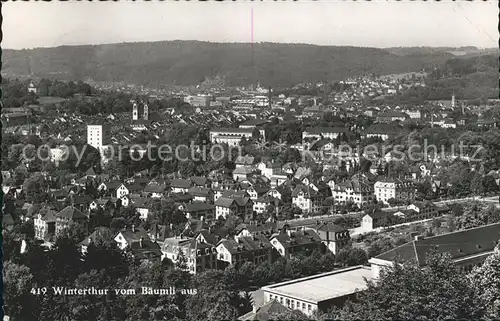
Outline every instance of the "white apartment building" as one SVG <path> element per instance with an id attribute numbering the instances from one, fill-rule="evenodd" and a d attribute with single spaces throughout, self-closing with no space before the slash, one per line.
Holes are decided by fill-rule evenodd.
<path id="1" fill-rule="evenodd" d="M 412 182 L 399 180 L 389 179 L 377 181 L 374 185 L 375 196 L 378 201 L 388 205 L 388 199 L 403 200 L 414 200 L 415 193 L 415 189 Z"/>
<path id="2" fill-rule="evenodd" d="M 108 145 L 109 141 L 109 128 L 105 125 L 87 125 L 87 144 L 99 150 L 100 150 L 107 145 Z"/>
<path id="3" fill-rule="evenodd" d="M 344 204 L 347 203 L 353 203 L 360 207 L 368 203 L 372 200 L 374 196 L 373 189 L 370 185 L 363 182 L 358 182 L 354 180 L 348 180 L 340 183 L 331 188 L 332 196 L 336 203 Z"/>

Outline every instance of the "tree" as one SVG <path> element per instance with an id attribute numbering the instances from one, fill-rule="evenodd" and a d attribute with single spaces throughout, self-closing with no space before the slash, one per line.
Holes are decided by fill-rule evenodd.
<path id="1" fill-rule="evenodd" d="M 197 294 L 189 297 L 186 301 L 186 315 L 188 320 L 233 320 L 237 318 L 238 314 L 237 308 L 241 302 L 241 298 L 238 292 L 234 289 L 235 283 L 230 283 L 227 275 L 229 271 L 212 270 L 208 270 L 196 276 L 193 281 L 193 287 L 197 289 Z M 237 280 L 236 272 L 233 268 L 230 279 Z"/>
<path id="2" fill-rule="evenodd" d="M 493 254 L 486 259 L 482 266 L 475 268 L 468 277 L 476 295 L 479 296 L 480 301 L 486 309 L 486 317 L 493 319 L 500 319 L 500 247 L 497 246 Z"/>
<path id="3" fill-rule="evenodd" d="M 393 319 L 418 320 L 478 319 L 483 316 L 482 308 L 478 305 L 479 299 L 469 284 L 468 280 L 458 271 L 448 254 L 439 254 L 432 252 L 426 256 L 426 266 L 422 267 L 413 262 L 395 262 L 393 266 L 382 270 L 379 278 L 376 282 L 372 281 L 367 282 L 367 290 L 361 293 L 357 303 L 348 302 L 342 310 L 336 312 L 332 315 L 334 319 L 352 320 L 357 319 L 375 319 L 388 320 Z"/>
<path id="4" fill-rule="evenodd" d="M 362 265 L 367 263 L 368 259 L 366 252 L 362 249 L 358 248 L 354 248 L 350 249 L 349 254 L 347 258 L 347 265 L 350 266 Z"/>
<path id="5" fill-rule="evenodd" d="M 215 305 L 210 310 L 207 315 L 207 321 L 230 320 L 234 320 L 238 318 L 238 312 L 236 308 L 231 304 L 231 297 L 230 293 L 226 292 L 222 292 L 215 303 Z"/>
<path id="6" fill-rule="evenodd" d="M 484 176 L 482 184 L 483 186 L 484 193 L 487 194 L 492 193 L 497 194 L 499 190 L 498 184 L 497 186 L 494 176 Z"/>
<path id="7" fill-rule="evenodd" d="M 24 265 L 19 265 L 10 261 L 5 261 L 3 265 L 4 304 L 5 313 L 14 320 L 31 320 L 35 318 L 36 312 L 33 308 L 34 303 L 33 301 L 36 297 L 37 293 L 31 293 L 31 289 L 33 288 L 33 276 L 29 268 Z"/>
<path id="8" fill-rule="evenodd" d="M 298 310 L 287 310 L 280 313 L 271 313 L 269 317 L 270 320 L 285 320 L 296 321 L 309 320 L 309 319 L 305 314 Z"/>
<path id="9" fill-rule="evenodd" d="M 478 195 L 482 195 L 484 191 L 483 180 L 482 176 L 478 173 L 476 173 L 472 178 L 470 184 L 470 190 L 473 194 Z"/>

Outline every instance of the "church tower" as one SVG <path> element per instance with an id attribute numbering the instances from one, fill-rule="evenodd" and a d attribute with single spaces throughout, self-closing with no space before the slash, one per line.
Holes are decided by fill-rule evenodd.
<path id="1" fill-rule="evenodd" d="M 134 120 L 138 120 L 138 106 L 137 102 L 134 101 L 133 104 L 132 119 Z"/>
<path id="2" fill-rule="evenodd" d="M 148 120 L 149 114 L 148 106 L 145 102 L 144 104 L 143 109 L 143 118 L 144 120 Z"/>

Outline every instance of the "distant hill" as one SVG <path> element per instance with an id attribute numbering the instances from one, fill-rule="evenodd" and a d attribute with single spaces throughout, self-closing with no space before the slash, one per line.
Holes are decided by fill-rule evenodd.
<path id="1" fill-rule="evenodd" d="M 476 47 L 472 46 L 467 46 L 465 47 L 405 47 L 400 47 L 384 48 L 389 52 L 400 56 L 419 55 L 438 54 L 440 53 L 451 54 L 455 56 L 475 56 L 491 54 L 499 54 L 499 48 L 494 48 L 480 49 Z"/>
<path id="2" fill-rule="evenodd" d="M 455 55 L 442 50 L 401 53 L 401 50 L 351 47 L 321 46 L 302 44 L 257 43 L 253 47 L 248 43 L 214 43 L 194 41 L 163 41 L 156 42 L 128 43 L 80 46 L 66 46 L 25 50 L 3 50 L 3 59 L 2 74 L 8 77 L 18 77 L 25 76 L 80 80 L 89 79 L 96 81 L 120 81 L 151 86 L 170 84 L 183 85 L 194 85 L 216 76 L 224 80 L 227 85 L 248 85 L 258 80 L 264 86 L 290 86 L 298 83 L 331 80 L 340 80 L 352 76 L 368 73 L 379 75 L 418 71 L 440 65 Z"/>

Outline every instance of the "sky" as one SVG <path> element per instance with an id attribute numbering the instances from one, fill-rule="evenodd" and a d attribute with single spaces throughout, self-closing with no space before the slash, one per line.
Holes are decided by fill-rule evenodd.
<path id="1" fill-rule="evenodd" d="M 425 1 L 397 1 L 392 0 L 358 1 L 324 0 L 315 2 L 306 0 L 296 2 L 284 1 L 253 2 L 242 0 L 234 2 L 161 1 L 149 2 L 138 1 L 102 2 L 28 2 L 20 1 L 2 3 L 3 31 L 2 49 L 17 49 L 71 45 L 170 40 L 196 40 L 216 42 L 251 42 L 252 38 L 257 42 L 303 43 L 322 45 L 377 47 L 440 46 L 474 46 L 482 48 L 498 47 L 498 1 Z"/>

